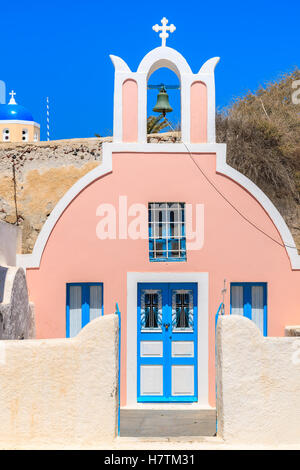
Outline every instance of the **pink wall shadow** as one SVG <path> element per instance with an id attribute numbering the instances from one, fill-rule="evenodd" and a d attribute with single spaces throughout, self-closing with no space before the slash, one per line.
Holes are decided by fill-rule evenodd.
<path id="1" fill-rule="evenodd" d="M 201 81 L 197 81 L 191 85 L 190 98 L 191 105 L 190 106 L 191 111 L 191 115 L 190 138 L 192 143 L 203 143 L 207 142 L 207 88 L 205 84 Z"/>
<path id="2" fill-rule="evenodd" d="M 123 110 L 122 108 L 123 116 L 122 114 L 123 136 L 123 142 L 137 142 L 138 138 L 138 86 L 135 80 L 129 79 L 125 80 L 122 86 L 122 102 Z"/>

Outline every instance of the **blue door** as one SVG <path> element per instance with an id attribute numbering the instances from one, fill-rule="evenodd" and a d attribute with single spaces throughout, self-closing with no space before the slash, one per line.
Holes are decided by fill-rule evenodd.
<path id="1" fill-rule="evenodd" d="M 137 332 L 137 396 L 138 402 L 190 402 L 197 401 L 197 283 L 140 283 L 138 287 Z"/>

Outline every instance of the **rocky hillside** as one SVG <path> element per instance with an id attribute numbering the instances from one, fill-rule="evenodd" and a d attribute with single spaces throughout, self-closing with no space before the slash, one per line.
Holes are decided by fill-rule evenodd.
<path id="1" fill-rule="evenodd" d="M 22 229 L 22 253 L 30 253 L 40 230 L 46 219 L 58 201 L 65 193 L 79 178 L 99 164 L 101 160 L 101 147 L 103 139 L 74 139 L 74 140 L 43 142 L 32 144 L 0 144 L 0 219 L 14 224 L 18 221 Z"/>

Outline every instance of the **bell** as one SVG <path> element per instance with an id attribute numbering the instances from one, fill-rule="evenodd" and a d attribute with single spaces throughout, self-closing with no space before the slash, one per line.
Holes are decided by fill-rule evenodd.
<path id="1" fill-rule="evenodd" d="M 164 86 L 162 86 L 160 90 L 157 98 L 157 102 L 153 110 L 155 112 L 161 113 L 165 118 L 166 113 L 173 111 L 169 103 L 169 99 L 168 95 Z"/>

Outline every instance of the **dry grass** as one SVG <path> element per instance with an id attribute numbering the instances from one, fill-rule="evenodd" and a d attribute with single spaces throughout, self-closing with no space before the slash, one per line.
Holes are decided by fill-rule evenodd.
<path id="1" fill-rule="evenodd" d="M 283 75 L 276 81 L 269 83 L 264 87 L 260 87 L 255 93 L 249 93 L 244 97 L 235 99 L 233 103 L 217 115 L 217 142 L 227 142 L 228 148 L 228 163 L 243 173 L 261 187 L 277 205 L 294 206 L 299 204 L 300 200 L 300 105 L 292 103 L 292 94 L 294 90 L 292 86 L 293 81 L 300 80 L 300 70 L 296 68 L 293 72 Z"/>

